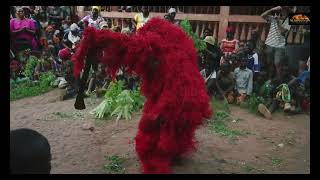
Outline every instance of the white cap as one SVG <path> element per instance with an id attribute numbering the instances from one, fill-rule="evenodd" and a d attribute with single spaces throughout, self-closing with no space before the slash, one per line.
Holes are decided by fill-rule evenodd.
<path id="1" fill-rule="evenodd" d="M 169 14 L 174 13 L 176 13 L 176 9 L 174 8 L 170 8 L 168 12 Z"/>
<path id="2" fill-rule="evenodd" d="M 60 31 L 59 30 L 55 30 L 54 35 L 56 35 L 60 33 Z"/>
<path id="3" fill-rule="evenodd" d="M 77 24 L 75 23 L 73 23 L 70 27 L 71 32 L 72 31 L 77 30 L 79 30 L 79 28 Z"/>

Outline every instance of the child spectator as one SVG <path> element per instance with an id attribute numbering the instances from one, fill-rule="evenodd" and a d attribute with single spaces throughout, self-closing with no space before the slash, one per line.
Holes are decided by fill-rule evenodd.
<path id="1" fill-rule="evenodd" d="M 235 87 L 237 98 L 237 104 L 241 104 L 245 99 L 247 95 L 251 95 L 253 88 L 253 74 L 251 70 L 246 67 L 247 65 L 247 59 L 246 57 L 242 57 L 240 60 L 240 65 L 239 67 L 235 69 L 234 74 L 235 80 L 236 82 Z"/>
<path id="2" fill-rule="evenodd" d="M 23 129 L 18 129 L 10 131 L 10 172 L 13 174 L 50 174 L 51 168 L 51 154 L 50 145 L 46 137 L 36 131 L 30 129 L 22 128 Z"/>

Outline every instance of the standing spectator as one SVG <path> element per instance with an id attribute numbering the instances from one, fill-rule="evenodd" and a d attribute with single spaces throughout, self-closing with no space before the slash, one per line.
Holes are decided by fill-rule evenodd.
<path id="1" fill-rule="evenodd" d="M 171 21 L 171 23 L 176 25 L 179 26 L 179 21 L 177 20 L 175 20 L 176 13 L 176 9 L 174 8 L 170 8 L 168 11 L 168 19 L 170 23 Z"/>
<path id="2" fill-rule="evenodd" d="M 67 20 L 69 17 L 71 20 L 71 7 L 69 6 L 60 6 L 61 9 L 63 13 L 63 20 Z"/>
<path id="3" fill-rule="evenodd" d="M 10 6 L 10 17 L 12 18 L 16 18 L 16 8 L 14 6 Z"/>
<path id="4" fill-rule="evenodd" d="M 37 41 L 39 41 L 41 36 L 41 25 L 39 20 L 39 16 L 37 11 L 35 11 L 36 7 L 34 6 L 29 6 L 29 9 L 26 11 L 29 11 L 30 20 L 31 18 L 35 23 L 36 29 L 36 33 Z"/>
<path id="5" fill-rule="evenodd" d="M 270 73 L 274 65 L 276 69 L 276 75 L 279 76 L 280 74 L 280 60 L 285 54 L 285 50 L 287 34 L 290 29 L 290 25 L 287 23 L 289 22 L 288 18 L 283 18 L 288 15 L 287 14 L 289 11 L 287 7 L 284 7 L 278 6 L 268 10 L 261 14 L 261 17 L 267 20 L 270 24 L 270 29 L 266 40 L 265 43 L 267 45 L 266 50 L 267 56 L 267 60 L 269 64 L 270 69 Z M 281 17 L 275 12 L 279 12 L 283 15 Z M 269 14 L 274 13 L 274 16 Z"/>
<path id="6" fill-rule="evenodd" d="M 136 28 L 136 31 L 144 25 L 150 18 L 149 11 L 147 6 L 142 6 L 142 12 L 135 15 L 134 18 L 133 22 Z"/>
<path id="7" fill-rule="evenodd" d="M 239 47 L 239 41 L 236 39 L 234 39 L 235 29 L 234 27 L 229 26 L 226 31 L 227 32 L 227 36 L 226 39 L 221 40 L 220 47 L 220 48 L 223 53 L 223 57 L 221 59 L 220 64 L 224 63 L 226 58 L 232 54 L 236 53 L 238 51 Z"/>
<path id="8" fill-rule="evenodd" d="M 260 65 L 258 57 L 258 55 L 254 50 L 254 45 L 253 43 L 249 41 L 246 45 L 245 49 L 248 60 L 248 64 L 247 67 L 251 70 L 252 70 L 254 74 L 256 74 L 260 72 Z"/>
<path id="9" fill-rule="evenodd" d="M 104 20 L 100 15 L 100 10 L 101 10 L 99 6 L 93 6 L 92 9 L 91 15 L 88 15 L 83 18 L 78 24 L 81 24 L 85 22 L 86 21 L 88 22 L 88 26 L 92 27 L 96 27 L 94 28 L 99 29 L 99 24 Z"/>
<path id="10" fill-rule="evenodd" d="M 59 7 L 61 6 L 54 6 L 48 9 L 48 15 L 49 25 L 54 25 L 54 28 L 57 28 L 61 26 L 61 23 L 64 18 L 63 17 L 63 12 L 61 8 Z"/>
<path id="11" fill-rule="evenodd" d="M 21 50 L 29 48 L 36 49 L 37 44 L 35 35 L 36 29 L 35 24 L 31 19 L 25 18 L 24 11 L 22 8 L 18 8 L 17 11 L 16 18 L 11 19 L 10 22 L 10 30 L 13 43 L 13 49 L 15 53 Z"/>
<path id="12" fill-rule="evenodd" d="M 207 36 L 213 36 L 213 31 L 211 29 L 207 28 L 204 30 L 203 37 L 204 40 L 206 37 Z"/>
<path id="13" fill-rule="evenodd" d="M 253 88 L 253 74 L 251 70 L 246 67 L 247 65 L 247 59 L 246 57 L 242 57 L 240 60 L 240 66 L 234 70 L 234 74 L 235 80 L 236 81 L 235 88 L 237 96 L 237 104 L 238 104 L 242 103 L 245 99 L 247 95 L 251 95 Z"/>
<path id="14" fill-rule="evenodd" d="M 219 68 L 219 61 L 221 57 L 221 52 L 220 50 L 215 44 L 214 38 L 211 36 L 207 36 L 204 40 L 206 43 L 207 48 L 204 54 L 205 64 L 206 77 L 208 78 L 207 83 L 208 90 L 210 95 L 213 95 L 214 87 L 216 83 L 215 82 L 216 78 L 216 74 Z"/>

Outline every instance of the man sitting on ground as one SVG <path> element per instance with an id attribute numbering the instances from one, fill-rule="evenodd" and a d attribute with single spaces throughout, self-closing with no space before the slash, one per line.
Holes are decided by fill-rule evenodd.
<path id="1" fill-rule="evenodd" d="M 240 66 L 234 70 L 234 74 L 235 80 L 236 82 L 235 87 L 237 98 L 237 104 L 241 104 L 245 99 L 248 96 L 246 95 L 251 95 L 253 88 L 253 74 L 251 70 L 247 68 L 247 58 L 245 57 L 241 57 L 240 62 Z"/>
<path id="2" fill-rule="evenodd" d="M 234 99 L 233 96 L 234 87 L 235 83 L 234 80 L 234 76 L 232 72 L 231 73 L 229 64 L 225 63 L 224 62 L 221 66 L 220 70 L 217 75 L 216 86 L 218 90 L 219 93 L 218 96 L 219 99 L 227 98 L 228 103 L 232 103 Z"/>

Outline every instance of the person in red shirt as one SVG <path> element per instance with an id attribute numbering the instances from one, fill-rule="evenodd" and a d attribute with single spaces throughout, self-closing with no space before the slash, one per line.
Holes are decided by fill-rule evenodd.
<path id="1" fill-rule="evenodd" d="M 225 39 L 221 40 L 220 44 L 220 48 L 223 54 L 220 61 L 220 65 L 225 62 L 226 57 L 232 54 L 237 52 L 239 48 L 239 42 L 238 40 L 234 38 L 235 30 L 235 28 L 230 26 L 229 26 L 226 31 L 227 33 L 227 37 Z"/>

